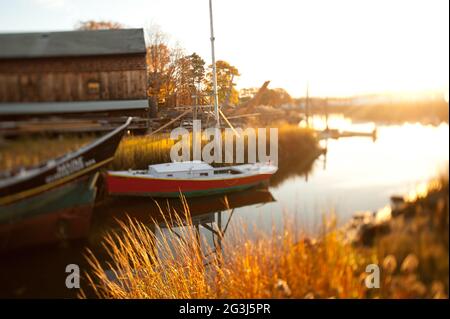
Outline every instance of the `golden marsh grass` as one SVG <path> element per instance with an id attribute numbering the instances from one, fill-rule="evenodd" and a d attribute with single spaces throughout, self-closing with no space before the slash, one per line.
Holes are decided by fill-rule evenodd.
<path id="1" fill-rule="evenodd" d="M 120 221 L 120 231 L 108 234 L 103 243 L 110 261 L 106 264 L 101 262 L 89 251 L 87 257 L 92 269 L 87 278 L 95 296 L 103 298 L 291 298 L 318 297 L 359 298 L 365 296 L 365 289 L 361 282 L 362 263 L 370 258 L 340 241 L 338 231 L 329 231 L 323 235 L 318 242 L 314 242 L 303 236 L 287 223 L 282 234 L 273 233 L 269 234 L 258 233 L 255 239 L 247 239 L 245 227 L 240 230 L 233 229 L 230 240 L 223 242 L 222 252 L 209 257 L 208 264 L 203 252 L 206 243 L 200 242 L 187 210 L 181 219 L 186 220 L 187 227 L 178 228 L 173 226 L 182 222 L 175 217 L 176 222 L 164 233 L 157 227 L 155 232 L 141 223 L 131 219 L 126 223 Z M 115 281 L 106 275 L 108 269 L 114 275 Z M 156 237 L 155 233 L 163 234 Z M 208 251 L 214 248 L 209 246 Z"/>
<path id="2" fill-rule="evenodd" d="M 74 151 L 90 142 L 95 138 L 91 135 L 79 136 L 67 136 L 63 135 L 56 138 L 44 137 L 24 137 L 12 140 L 4 140 L 0 145 L 0 171 L 13 171 L 21 168 L 22 167 L 30 167 L 38 165 L 53 158 L 61 156 L 69 152 Z"/>
<path id="3" fill-rule="evenodd" d="M 432 190 L 426 198 L 420 198 L 414 203 L 419 210 L 425 209 L 420 200 L 427 200 L 431 203 L 426 212 L 415 217 L 408 223 L 397 218 L 391 221 L 392 230 L 389 234 L 377 237 L 375 244 L 369 247 L 351 244 L 344 240 L 344 234 L 338 229 L 334 218 L 324 218 L 322 232 L 313 239 L 304 235 L 300 227 L 285 216 L 282 229 L 272 228 L 271 232 L 256 231 L 250 235 L 250 226 L 242 222 L 227 233 L 220 252 L 206 258 L 205 252 L 215 249 L 198 238 L 186 201 L 182 212 L 171 211 L 170 207 L 160 210 L 169 229 L 162 231 L 159 226 L 150 227 L 132 219 L 119 223 L 120 227 L 105 237 L 103 243 L 108 259 L 107 263 L 98 259 L 90 250 L 86 256 L 92 269 L 86 276 L 90 287 L 84 290 L 81 296 L 94 296 L 102 298 L 448 298 L 448 194 L 433 205 L 433 193 L 448 190 L 448 180 L 442 180 L 439 188 L 434 181 Z M 367 289 L 364 281 L 367 277 L 366 268 L 370 264 L 377 264 L 381 270 L 380 289 Z M 108 271 L 114 274 L 115 281 L 106 275 Z M 404 223 L 396 229 L 395 223 Z M 188 227 L 177 227 L 183 224 Z"/>
<path id="4" fill-rule="evenodd" d="M 114 170 L 125 170 L 130 168 L 137 169 L 145 169 L 148 165 L 166 162 L 170 162 L 170 149 L 177 141 L 171 140 L 169 134 L 158 134 L 149 136 L 125 137 L 120 144 L 111 167 Z M 317 153 L 319 149 L 318 141 L 312 130 L 307 129 L 292 125 L 284 125 L 278 128 L 278 147 L 279 161 L 280 165 L 288 166 L 294 162 L 302 162 L 308 155 Z M 245 154 L 247 154 L 247 139 L 245 142 Z M 203 146 L 209 141 L 202 141 Z M 296 152 L 291 152 L 294 147 Z M 191 143 L 191 155 L 192 153 L 192 141 Z M 269 146 L 267 146 L 266 150 L 269 150 Z M 266 142 L 269 143 L 269 137 Z"/>

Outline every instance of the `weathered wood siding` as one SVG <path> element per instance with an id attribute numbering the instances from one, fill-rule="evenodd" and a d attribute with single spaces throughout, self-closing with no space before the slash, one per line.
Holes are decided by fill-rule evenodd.
<path id="1" fill-rule="evenodd" d="M 145 55 L 120 56 L 84 57 L 72 58 L 0 60 L 0 102 L 42 102 L 65 101 L 113 100 L 147 99 L 146 89 L 147 83 Z"/>

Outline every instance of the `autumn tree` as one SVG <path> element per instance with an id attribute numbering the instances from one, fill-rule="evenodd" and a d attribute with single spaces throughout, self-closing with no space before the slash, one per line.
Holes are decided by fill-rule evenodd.
<path id="1" fill-rule="evenodd" d="M 150 97 L 154 97 L 158 102 L 158 104 L 169 105 L 173 105 L 176 91 L 176 79 L 177 63 L 178 59 L 182 57 L 183 53 L 181 47 L 170 48 L 168 42 L 168 38 L 166 34 L 162 32 L 158 26 L 153 25 L 146 30 L 147 58 L 148 82 L 148 93 Z"/>
<path id="2" fill-rule="evenodd" d="M 239 101 L 239 94 L 235 87 L 234 78 L 240 75 L 238 69 L 227 62 L 222 60 L 216 62 L 217 85 L 219 104 L 228 106 L 229 105 L 236 105 Z M 206 87 L 207 87 L 209 92 L 212 92 L 212 64 L 209 68 Z"/>
<path id="3" fill-rule="evenodd" d="M 202 93 L 203 89 L 202 85 L 204 81 L 205 73 L 205 62 L 198 54 L 194 53 L 193 54 L 180 58 L 177 62 L 177 104 L 184 105 L 191 105 L 195 103 L 203 104 Z M 197 100 L 192 96 L 197 95 Z"/>
<path id="4" fill-rule="evenodd" d="M 170 47 L 167 35 L 162 32 L 158 26 L 153 25 L 146 31 L 147 55 L 147 62 L 149 85 L 148 96 L 153 96 L 157 98 L 158 104 L 167 106 L 186 105 L 193 104 L 192 95 L 196 94 L 197 90 L 203 91 L 203 86 L 205 75 L 205 62 L 198 54 L 184 55 L 183 49 L 178 46 Z"/>
<path id="5" fill-rule="evenodd" d="M 292 103 L 292 98 L 287 91 L 281 88 L 278 88 L 274 89 L 268 89 L 265 91 L 263 93 L 260 100 L 260 104 L 264 105 L 268 105 L 276 107 L 286 104 Z"/>
<path id="6" fill-rule="evenodd" d="M 190 105 L 192 101 L 191 94 L 192 96 L 194 84 L 191 78 L 191 73 L 190 62 L 187 56 L 183 56 L 177 60 L 176 77 L 177 81 L 176 82 L 176 98 L 177 96 L 176 103 L 178 105 Z"/>
<path id="7" fill-rule="evenodd" d="M 204 84 L 206 72 L 205 65 L 205 61 L 195 52 L 189 56 L 190 65 L 191 71 L 190 73 L 193 84 L 193 88 L 192 92 L 197 96 L 197 101 L 196 99 L 197 104 L 202 105 L 207 104 L 207 100 L 204 93 L 205 89 Z"/>
<path id="8" fill-rule="evenodd" d="M 188 56 L 188 58 L 190 62 L 191 74 L 192 80 L 195 86 L 199 89 L 201 89 L 202 82 L 204 81 L 205 73 L 205 61 L 195 52 Z"/>
<path id="9" fill-rule="evenodd" d="M 80 21 L 75 27 L 76 29 L 81 30 L 97 30 L 116 29 L 123 29 L 124 27 L 123 25 L 117 22 L 109 21 L 99 21 L 89 20 L 87 21 Z"/>
<path id="10" fill-rule="evenodd" d="M 173 75 L 175 69 L 172 63 L 171 58 L 172 53 L 166 44 L 162 43 L 157 44 L 152 44 L 147 47 L 147 64 L 149 91 L 149 95 L 155 96 L 159 103 L 164 103 L 169 96 L 175 91 L 175 81 L 172 75 Z"/>

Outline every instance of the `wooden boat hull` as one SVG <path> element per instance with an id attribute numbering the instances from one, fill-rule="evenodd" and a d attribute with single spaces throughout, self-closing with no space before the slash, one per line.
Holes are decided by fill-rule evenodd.
<path id="1" fill-rule="evenodd" d="M 85 177 L 13 204 L 0 206 L 0 251 L 11 250 L 26 246 L 48 244 L 59 242 L 64 240 L 77 239 L 87 236 L 89 230 L 91 217 L 96 195 L 96 189 L 95 184 L 97 173 L 90 177 Z"/>
<path id="2" fill-rule="evenodd" d="M 107 190 L 110 195 L 121 196 L 137 196 L 160 197 L 179 197 L 181 193 L 186 197 L 194 197 L 203 196 L 233 192 L 245 190 L 268 182 L 272 174 L 263 174 L 221 179 L 169 179 L 141 177 L 126 177 L 109 173 L 106 178 Z"/>
<path id="3" fill-rule="evenodd" d="M 74 152 L 53 160 L 47 162 L 40 166 L 25 171 L 23 175 L 19 174 L 4 180 L 0 180 L 0 205 L 6 205 L 23 200 L 74 180 L 83 176 L 90 175 L 103 166 L 107 164 L 112 160 L 118 146 L 126 129 L 131 122 L 130 117 L 125 124 L 88 145 Z"/>

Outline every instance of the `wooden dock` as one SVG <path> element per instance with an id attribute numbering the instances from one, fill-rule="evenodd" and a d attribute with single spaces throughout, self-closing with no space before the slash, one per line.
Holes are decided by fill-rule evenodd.
<path id="1" fill-rule="evenodd" d="M 377 138 L 377 129 L 375 128 L 372 132 L 368 132 L 348 131 L 342 131 L 335 129 L 315 130 L 318 135 L 320 139 L 336 139 L 350 137 L 367 137 L 371 138 L 375 141 Z"/>
<path id="2" fill-rule="evenodd" d="M 36 119 L 20 121 L 4 121 L 0 122 L 0 136 L 9 137 L 43 133 L 47 134 L 72 133 L 90 133 L 110 131 L 121 125 L 126 121 L 126 117 L 108 117 L 110 118 L 87 119 L 64 119 L 58 118 Z M 133 118 L 132 124 L 130 125 L 129 130 L 146 132 L 148 129 L 148 120 L 140 118 Z"/>

